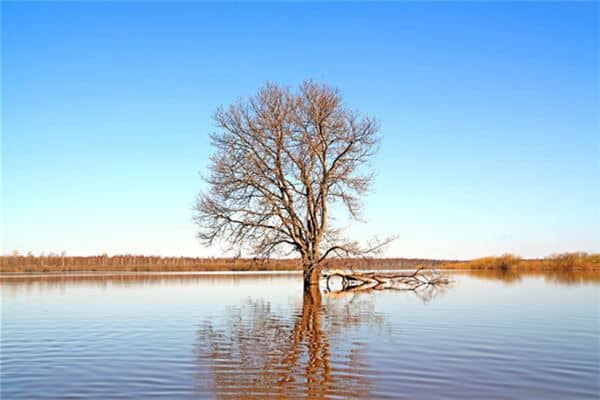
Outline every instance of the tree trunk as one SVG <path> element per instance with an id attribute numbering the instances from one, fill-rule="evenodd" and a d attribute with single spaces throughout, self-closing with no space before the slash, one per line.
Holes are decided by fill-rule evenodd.
<path id="1" fill-rule="evenodd" d="M 318 287 L 320 278 L 320 269 L 318 264 L 308 260 L 303 263 L 303 276 L 304 290 L 307 291 L 311 290 L 311 287 Z"/>

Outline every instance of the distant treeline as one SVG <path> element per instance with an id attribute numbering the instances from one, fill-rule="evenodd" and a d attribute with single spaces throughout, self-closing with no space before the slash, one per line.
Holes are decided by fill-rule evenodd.
<path id="1" fill-rule="evenodd" d="M 0 272 L 69 272 L 92 271 L 145 271 L 149 272 L 172 271 L 266 271 L 302 270 L 298 259 L 276 259 L 266 260 L 247 258 L 208 258 L 125 255 L 76 256 L 56 255 L 41 256 L 27 255 L 0 256 Z M 444 269 L 479 270 L 512 270 L 524 272 L 562 270 L 566 271 L 589 270 L 600 270 L 600 254 L 569 253 L 556 255 L 540 259 L 525 259 L 512 255 L 506 255 L 498 257 L 489 257 L 466 261 L 397 258 L 361 258 L 329 259 L 323 267 L 330 269 L 355 269 L 366 270 L 411 269 L 422 267 Z"/>
<path id="2" fill-rule="evenodd" d="M 213 258 L 171 257 L 128 255 L 71 256 L 61 255 L 36 256 L 31 255 L 0 256 L 0 272 L 66 272 L 89 271 L 268 271 L 301 270 L 301 265 L 299 259 L 273 259 L 267 260 L 248 258 Z M 452 261 L 422 259 L 387 258 L 383 259 L 331 259 L 326 263 L 325 268 L 395 269 L 406 269 L 415 268 L 422 265 L 430 267 L 438 266 Z"/>

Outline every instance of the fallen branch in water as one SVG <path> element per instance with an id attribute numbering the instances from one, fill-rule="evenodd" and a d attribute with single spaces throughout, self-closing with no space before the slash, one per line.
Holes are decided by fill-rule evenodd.
<path id="1" fill-rule="evenodd" d="M 425 270 L 425 268 L 420 268 L 412 273 L 389 273 L 367 272 L 350 272 L 332 271 L 324 274 L 326 281 L 327 290 L 331 292 L 344 292 L 370 290 L 381 290 L 385 289 L 400 290 L 409 290 L 416 291 L 421 288 L 443 286 L 450 284 L 452 281 L 444 274 L 438 271 L 432 270 Z M 336 280 L 339 281 L 338 285 L 334 285 Z"/>

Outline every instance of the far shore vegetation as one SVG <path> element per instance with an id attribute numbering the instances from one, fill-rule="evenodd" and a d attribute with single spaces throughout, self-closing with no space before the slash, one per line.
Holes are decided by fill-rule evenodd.
<path id="1" fill-rule="evenodd" d="M 302 264 L 299 259 L 270 259 L 266 260 L 249 258 L 208 258 L 126 255 L 70 256 L 53 254 L 36 256 L 31 253 L 27 255 L 14 254 L 0 257 L 0 273 L 49 273 L 72 272 L 178 272 L 209 271 L 218 272 L 241 271 L 302 271 Z M 512 255 L 505 255 L 497 257 L 487 257 L 464 261 L 403 258 L 331 258 L 324 267 L 328 269 L 379 270 L 410 269 L 423 268 L 451 270 L 536 272 L 559 272 L 600 271 L 600 254 L 574 253 L 566 253 L 535 259 L 527 259 Z"/>

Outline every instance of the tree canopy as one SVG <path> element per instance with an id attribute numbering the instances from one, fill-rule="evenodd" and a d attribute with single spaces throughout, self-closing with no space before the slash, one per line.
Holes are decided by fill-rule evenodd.
<path id="1" fill-rule="evenodd" d="M 305 80 L 296 92 L 276 84 L 268 83 L 254 96 L 237 102 L 227 108 L 220 107 L 213 116 L 219 131 L 210 135 L 215 150 L 210 160 L 210 174 L 206 178 L 208 190 L 200 194 L 197 201 L 195 219 L 199 227 L 199 238 L 207 245 L 223 241 L 233 248 L 245 249 L 260 257 L 268 257 L 274 254 L 297 252 L 303 261 L 305 283 L 318 280 L 318 267 L 328 257 L 334 255 L 352 256 L 376 250 L 382 246 L 383 241 L 363 249 L 356 241 L 346 238 L 340 228 L 333 225 L 330 213 L 332 204 L 339 203 L 354 220 L 360 218 L 361 198 L 370 188 L 373 176 L 368 167 L 368 162 L 377 151 L 379 124 L 374 118 L 349 109 L 344 103 L 340 91 L 325 84 Z"/>

